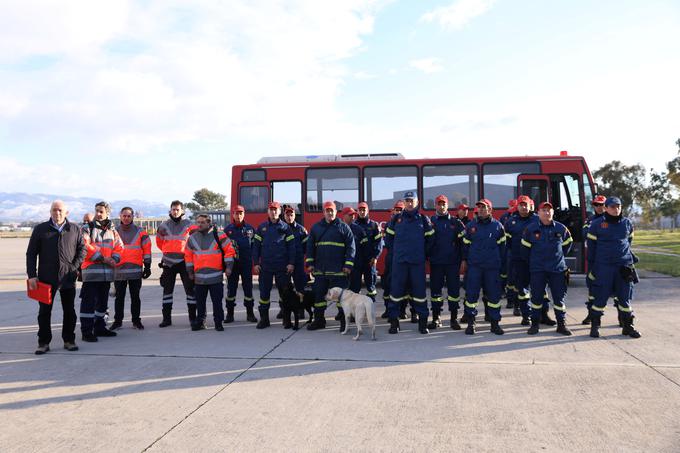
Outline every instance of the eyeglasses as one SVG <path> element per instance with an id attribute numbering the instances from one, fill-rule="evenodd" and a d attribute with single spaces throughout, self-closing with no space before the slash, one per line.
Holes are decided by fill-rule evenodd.
<path id="1" fill-rule="evenodd" d="M 597 207 L 601 207 L 605 205 L 602 203 L 593 203 L 593 206 Z"/>

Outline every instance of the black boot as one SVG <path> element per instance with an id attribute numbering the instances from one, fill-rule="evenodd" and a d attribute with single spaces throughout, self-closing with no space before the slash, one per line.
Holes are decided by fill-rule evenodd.
<path id="1" fill-rule="evenodd" d="M 433 321 L 426 326 L 430 329 L 436 330 L 439 326 L 440 328 L 442 324 L 440 317 L 440 310 L 437 310 L 433 309 L 432 314 L 433 312 L 432 320 Z"/>
<path id="2" fill-rule="evenodd" d="M 467 322 L 468 324 L 466 329 L 465 332 L 466 335 L 474 335 L 475 333 L 475 319 L 472 317 L 467 317 Z"/>
<path id="3" fill-rule="evenodd" d="M 247 315 L 247 321 L 257 323 L 258 321 L 254 314 L 254 308 L 252 307 L 246 307 Z"/>
<path id="4" fill-rule="evenodd" d="M 593 338 L 598 338 L 600 337 L 599 330 L 601 323 L 601 316 L 593 315 L 591 312 L 591 325 L 590 332 L 589 336 Z"/>
<path id="5" fill-rule="evenodd" d="M 228 308 L 227 306 L 227 312 L 224 321 L 224 323 L 230 323 L 234 322 L 234 308 L 233 306 L 229 306 Z"/>
<path id="6" fill-rule="evenodd" d="M 632 338 L 640 338 L 641 334 L 633 327 L 633 317 L 629 314 L 625 314 L 622 319 L 624 326 L 622 331 L 622 335 L 630 336 Z"/>
<path id="7" fill-rule="evenodd" d="M 532 318 L 531 321 L 531 327 L 528 329 L 527 334 L 530 335 L 535 335 L 539 333 L 539 326 L 540 328 L 539 318 Z"/>
<path id="8" fill-rule="evenodd" d="M 407 306 L 407 302 L 401 301 L 400 304 L 400 308 L 399 319 L 405 319 L 407 318 L 406 311 Z"/>
<path id="9" fill-rule="evenodd" d="M 400 332 L 399 319 L 397 318 L 391 318 L 389 319 L 390 325 L 390 327 L 388 331 L 389 334 L 396 334 Z"/>
<path id="10" fill-rule="evenodd" d="M 492 321 L 491 320 L 488 310 L 488 301 L 485 296 L 484 298 L 483 296 L 484 314 L 484 321 L 488 322 Z"/>
<path id="11" fill-rule="evenodd" d="M 625 320 L 624 322 L 625 317 L 624 313 L 621 311 L 617 309 L 617 315 L 619 327 L 625 328 Z"/>
<path id="12" fill-rule="evenodd" d="M 548 305 L 544 305 L 541 314 L 540 323 L 546 325 L 550 326 L 554 326 L 556 325 L 556 321 L 552 319 L 549 315 L 549 307 Z"/>
<path id="13" fill-rule="evenodd" d="M 267 310 L 261 310 L 260 313 L 260 320 L 256 326 L 257 329 L 262 329 L 266 328 L 270 326 L 269 315 L 269 311 Z"/>
<path id="14" fill-rule="evenodd" d="M 338 307 L 338 312 L 335 317 L 334 319 L 337 321 L 344 320 L 344 311 L 342 307 Z"/>
<path id="15" fill-rule="evenodd" d="M 417 314 L 413 308 L 410 308 L 410 313 L 411 317 L 410 322 L 413 323 L 419 323 Z"/>
<path id="16" fill-rule="evenodd" d="M 521 316 L 521 310 L 518 303 L 515 303 L 513 307 L 513 316 Z"/>
<path id="17" fill-rule="evenodd" d="M 588 312 L 587 316 L 582 320 L 581 324 L 583 325 L 587 325 L 591 324 L 592 318 L 590 312 Z"/>
<path id="18" fill-rule="evenodd" d="M 429 317 L 421 315 L 418 319 L 419 331 L 419 333 L 424 334 L 429 334 L 429 331 L 427 327 L 427 318 Z"/>
<path id="19" fill-rule="evenodd" d="M 463 314 L 460 319 L 460 323 L 463 324 L 465 324 L 469 322 L 467 314 L 464 311 Z"/>
<path id="20" fill-rule="evenodd" d="M 307 325 L 307 330 L 313 331 L 314 330 L 324 329 L 326 326 L 326 322 L 323 310 L 314 310 L 312 322 Z"/>
<path id="21" fill-rule="evenodd" d="M 524 326 L 527 326 L 531 324 L 530 317 L 528 316 L 522 316 L 522 319 L 520 324 Z"/>
<path id="22" fill-rule="evenodd" d="M 171 307 L 165 307 L 165 305 L 162 309 L 162 314 L 163 318 L 161 323 L 159 325 L 160 328 L 163 328 L 172 325 L 171 314 Z"/>
<path id="23" fill-rule="evenodd" d="M 194 304 L 187 303 L 188 315 L 190 323 L 190 324 L 194 324 L 196 320 L 197 315 L 196 317 L 197 310 L 195 302 Z"/>
<path id="24" fill-rule="evenodd" d="M 492 321 L 494 320 L 490 321 L 491 325 L 491 327 L 490 331 L 495 334 L 498 335 L 502 335 L 504 334 L 504 330 L 500 327 L 499 321 Z"/>
<path id="25" fill-rule="evenodd" d="M 565 320 L 563 319 L 558 319 L 557 322 L 557 327 L 556 332 L 566 336 L 571 336 L 572 332 L 566 327 Z"/>
<path id="26" fill-rule="evenodd" d="M 385 311 L 379 316 L 383 319 L 387 319 L 389 316 L 388 312 L 387 307 L 385 307 Z"/>
<path id="27" fill-rule="evenodd" d="M 461 330 L 461 327 L 457 320 L 457 310 L 453 310 L 455 311 L 451 311 L 450 326 L 451 330 Z"/>

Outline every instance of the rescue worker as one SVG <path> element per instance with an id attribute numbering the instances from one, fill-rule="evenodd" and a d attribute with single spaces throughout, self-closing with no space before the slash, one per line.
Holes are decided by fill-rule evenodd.
<path id="1" fill-rule="evenodd" d="M 95 220 L 82 228 L 83 236 L 87 253 L 81 267 L 83 285 L 81 291 L 81 304 L 80 311 L 82 340 L 88 342 L 96 342 L 98 337 L 111 337 L 116 336 L 116 332 L 107 329 L 104 317 L 108 308 L 108 301 L 110 286 L 114 279 L 114 269 L 121 260 L 123 245 L 109 217 L 112 209 L 108 203 L 101 201 L 95 205 Z"/>
<path id="2" fill-rule="evenodd" d="M 499 219 L 499 222 L 504 226 L 507 221 L 517 210 L 517 199 L 512 199 L 508 201 L 508 208 L 505 213 L 502 214 Z M 501 283 L 502 297 L 507 297 L 508 262 L 506 258 L 502 266 L 501 273 Z M 508 299 L 506 307 L 512 309 L 513 305 L 509 299 Z"/>
<path id="3" fill-rule="evenodd" d="M 384 246 L 383 236 L 380 227 L 376 221 L 370 219 L 369 214 L 369 208 L 367 202 L 360 202 L 357 207 L 357 212 L 358 216 L 355 221 L 364 231 L 367 240 L 364 254 L 361 261 L 355 260 L 355 266 L 352 275 L 357 275 L 363 280 L 367 290 L 367 294 L 374 302 L 377 295 L 376 285 L 377 275 L 377 263 Z"/>
<path id="4" fill-rule="evenodd" d="M 435 198 L 436 206 L 436 214 L 431 217 L 431 222 L 435 232 L 435 242 L 430 258 L 430 295 L 432 311 L 432 321 L 427 327 L 431 329 L 436 329 L 442 325 L 440 317 L 443 305 L 443 296 L 442 289 L 446 283 L 448 308 L 451 314 L 450 328 L 454 330 L 460 330 L 461 328 L 457 320 L 460 298 L 460 267 L 462 248 L 462 238 L 465 228 L 462 222 L 455 216 L 451 216 L 448 210 L 448 198 L 444 195 L 440 195 Z"/>
<path id="5" fill-rule="evenodd" d="M 233 208 L 231 215 L 231 223 L 224 228 L 224 232 L 235 245 L 236 255 L 233 265 L 232 272 L 228 275 L 227 282 L 227 294 L 225 299 L 226 313 L 224 323 L 232 323 L 234 320 L 234 311 L 236 304 L 236 296 L 240 277 L 244 298 L 244 305 L 246 309 L 246 320 L 249 322 L 259 322 L 254 314 L 253 284 L 252 263 L 252 250 L 255 231 L 252 225 L 245 222 L 245 207 L 238 205 Z"/>
<path id="6" fill-rule="evenodd" d="M 462 203 L 457 207 L 457 211 L 456 215 L 459 220 L 464 224 L 462 225 L 467 225 L 467 224 L 470 220 L 468 216 L 469 208 L 469 206 L 463 203 Z"/>
<path id="7" fill-rule="evenodd" d="M 566 308 L 565 301 L 569 276 L 569 270 L 564 259 L 573 245 L 573 239 L 567 227 L 561 223 L 553 220 L 554 210 L 551 202 L 542 202 L 539 206 L 539 222 L 531 222 L 523 232 L 521 254 L 528 261 L 530 274 L 531 300 L 531 326 L 527 332 L 530 336 L 539 333 L 539 324 L 544 308 L 548 303 L 544 297 L 546 285 L 550 288 L 557 322 L 557 333 L 568 336 L 572 334 L 565 324 Z"/>
<path id="8" fill-rule="evenodd" d="M 410 298 L 412 307 L 418 315 L 418 329 L 421 334 L 429 333 L 427 326 L 429 312 L 426 299 L 426 274 L 425 263 L 432 251 L 435 233 L 429 218 L 418 211 L 418 199 L 416 191 L 406 191 L 403 197 L 405 210 L 393 217 L 386 228 L 386 242 L 393 251 L 390 301 L 388 306 L 390 326 L 389 333 L 396 334 L 400 331 L 399 318 L 400 302 L 408 296 L 407 290 L 410 286 Z"/>
<path id="9" fill-rule="evenodd" d="M 268 220 L 259 225 L 254 235 L 253 250 L 253 257 L 254 269 L 259 275 L 259 306 L 260 320 L 257 325 L 256 329 L 263 329 L 270 326 L 269 313 L 272 284 L 274 280 L 279 293 L 283 291 L 294 271 L 295 255 L 294 235 L 288 224 L 280 219 L 281 208 L 280 203 L 273 201 L 268 204 Z"/>
<path id="10" fill-rule="evenodd" d="M 134 223 L 134 210 L 130 207 L 123 207 L 119 213 L 120 223 L 116 230 L 123 244 L 120 262 L 115 270 L 114 283 L 115 291 L 114 320 L 109 330 L 115 330 L 121 327 L 124 316 L 124 304 L 127 287 L 129 287 L 131 305 L 132 325 L 139 330 L 145 329 L 140 319 L 141 305 L 140 292 L 142 285 L 142 279 L 147 279 L 151 274 L 151 241 L 147 232 Z"/>
<path id="11" fill-rule="evenodd" d="M 159 265 L 162 269 L 160 284 L 163 290 L 162 301 L 162 321 L 158 326 L 162 328 L 172 325 L 173 294 L 177 275 L 179 274 L 185 291 L 189 322 L 193 325 L 196 319 L 196 303 L 193 281 L 188 277 L 185 260 L 185 250 L 188 237 L 198 229 L 190 220 L 183 218 L 185 214 L 183 204 L 180 200 L 175 200 L 170 204 L 169 218 L 159 225 L 156 236 L 156 244 L 162 255 Z"/>
<path id="12" fill-rule="evenodd" d="M 591 322 L 590 336 L 594 338 L 599 337 L 599 330 L 603 313 L 608 299 L 613 294 L 618 300 L 618 308 L 623 326 L 622 334 L 634 338 L 640 338 L 640 334 L 633 326 L 633 314 L 631 303 L 634 283 L 637 283 L 637 276 L 634 266 L 636 259 L 631 250 L 631 246 L 634 234 L 634 230 L 632 222 L 622 215 L 622 209 L 621 199 L 611 196 L 605 200 L 605 212 L 603 216 L 592 221 L 587 236 L 589 275 L 592 275 L 592 291 L 595 298 L 590 310 Z"/>
<path id="13" fill-rule="evenodd" d="M 351 207 L 344 207 L 340 214 L 342 221 L 349 226 L 352 232 L 354 240 L 355 252 L 354 265 L 350 274 L 349 289 L 357 293 L 361 293 L 361 288 L 362 278 L 361 269 L 357 264 L 362 262 L 367 254 L 367 249 L 368 239 L 364 229 L 354 221 L 358 213 Z M 339 306 L 339 314 L 335 317 L 339 320 L 341 315 L 344 319 L 344 314 Z"/>
<path id="14" fill-rule="evenodd" d="M 499 323 L 501 319 L 500 306 L 501 287 L 500 278 L 500 269 L 504 260 L 506 236 L 503 226 L 491 216 L 493 205 L 488 199 L 481 199 L 476 203 L 477 217 L 467 224 L 463 240 L 463 260 L 461 264 L 461 269 L 466 275 L 465 316 L 468 324 L 465 333 L 472 336 L 475 332 L 475 318 L 477 314 L 477 303 L 480 291 L 483 287 L 485 297 L 488 299 L 488 314 L 491 325 L 491 332 L 497 335 L 505 334 Z"/>
<path id="15" fill-rule="evenodd" d="M 582 235 L 585 241 L 591 225 L 594 220 L 604 216 L 605 209 L 604 204 L 606 200 L 606 197 L 602 195 L 596 195 L 593 199 L 591 203 L 595 212 L 587 218 L 582 228 Z M 587 272 L 585 279 L 588 290 L 588 298 L 586 302 L 586 306 L 588 311 L 587 317 L 583 319 L 582 324 L 587 325 L 591 323 L 590 310 L 594 296 L 592 293 L 592 283 L 591 274 Z"/>
<path id="16" fill-rule="evenodd" d="M 293 279 L 295 288 L 298 293 L 303 293 L 308 280 L 308 275 L 305 271 L 304 260 L 304 256 L 308 237 L 308 233 L 306 229 L 303 225 L 296 222 L 296 214 L 295 210 L 292 206 L 286 205 L 284 209 L 284 219 L 291 229 L 294 237 L 295 255 Z"/>
<path id="17" fill-rule="evenodd" d="M 236 253 L 231 240 L 224 233 L 218 234 L 217 228 L 212 226 L 210 217 L 204 214 L 200 214 L 195 218 L 198 230 L 188 238 L 185 250 L 186 269 L 190 279 L 194 282 L 197 310 L 197 317 L 191 327 L 192 331 L 197 331 L 205 329 L 206 311 L 206 301 L 209 292 L 212 302 L 215 331 L 223 331 L 224 311 L 221 306 L 224 291 L 223 274 L 230 275 L 233 269 L 234 258 Z"/>
<path id="18" fill-rule="evenodd" d="M 385 310 L 381 317 L 381 318 L 385 319 L 389 317 L 388 306 L 390 299 L 390 284 L 393 254 L 391 249 L 384 240 L 386 233 L 386 223 L 382 230 L 382 232 L 384 247 L 387 251 L 384 263 L 383 275 L 381 277 L 381 282 L 383 289 L 383 295 Z M 391 213 L 391 219 L 397 214 L 402 212 L 404 208 L 404 203 L 400 200 L 395 203 Z M 406 305 L 400 305 L 400 310 L 399 319 L 405 319 L 406 317 L 405 311 Z"/>
<path id="19" fill-rule="evenodd" d="M 328 303 L 325 298 L 328 289 L 333 287 L 348 288 L 348 278 L 354 265 L 355 253 L 354 236 L 349 226 L 337 218 L 337 210 L 334 202 L 328 201 L 323 204 L 324 217 L 312 226 L 308 239 L 306 256 L 307 272 L 314 276 L 313 291 L 315 302 L 313 320 L 307 327 L 308 330 L 316 330 L 325 328 L 326 324 L 324 313 Z M 344 328 L 344 316 L 341 320 L 341 333 Z"/>
<path id="20" fill-rule="evenodd" d="M 531 224 L 538 222 L 538 216 L 531 209 L 533 202 L 529 196 L 522 195 L 517 198 L 517 210 L 506 222 L 504 226 L 506 232 L 508 273 L 508 288 L 507 292 L 508 302 L 512 304 L 515 316 L 522 315 L 521 325 L 529 325 L 531 310 L 529 303 L 530 299 L 530 276 L 528 263 L 523 257 L 521 251 L 522 246 L 521 242 L 524 230 Z"/>

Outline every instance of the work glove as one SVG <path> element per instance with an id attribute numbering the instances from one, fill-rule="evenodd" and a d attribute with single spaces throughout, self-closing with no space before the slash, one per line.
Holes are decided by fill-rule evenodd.
<path id="1" fill-rule="evenodd" d="M 149 264 L 145 264 L 142 276 L 143 279 L 147 279 L 151 274 L 151 268 L 150 262 Z"/>

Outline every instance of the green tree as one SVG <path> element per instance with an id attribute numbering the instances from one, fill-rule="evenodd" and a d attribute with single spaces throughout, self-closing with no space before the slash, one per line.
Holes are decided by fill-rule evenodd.
<path id="1" fill-rule="evenodd" d="M 228 206 L 225 195 L 211 191 L 206 188 L 202 188 L 202 189 L 195 191 L 191 202 L 186 203 L 186 208 L 193 212 L 220 210 L 226 210 Z"/>
<path id="2" fill-rule="evenodd" d="M 655 172 L 653 168 L 650 173 L 650 182 L 644 189 L 640 195 L 640 199 L 638 203 L 642 209 L 642 217 L 645 222 L 651 225 L 655 224 L 662 216 L 666 216 L 673 208 L 673 203 L 672 188 L 668 178 L 668 174 L 664 172 Z"/>
<path id="3" fill-rule="evenodd" d="M 640 164 L 628 166 L 617 160 L 615 160 L 594 171 L 593 176 L 598 180 L 599 192 L 608 196 L 616 196 L 620 198 L 623 204 L 624 215 L 629 216 L 634 208 L 634 204 L 642 203 L 648 196 L 645 185 L 645 168 Z"/>

